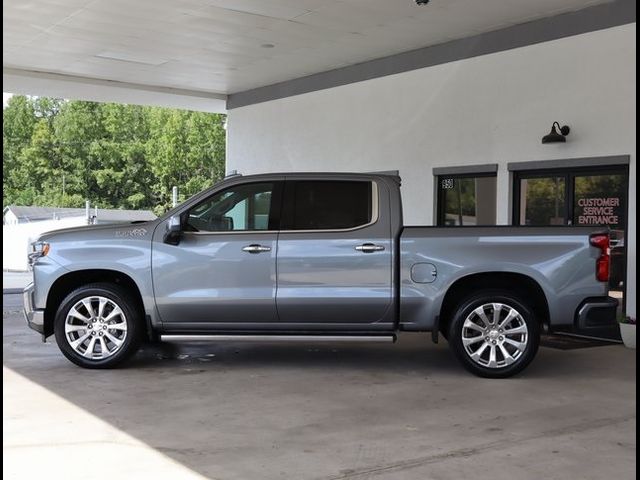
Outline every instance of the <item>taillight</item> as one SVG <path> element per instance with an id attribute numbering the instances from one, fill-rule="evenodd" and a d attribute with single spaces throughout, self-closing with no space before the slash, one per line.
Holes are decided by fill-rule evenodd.
<path id="1" fill-rule="evenodd" d="M 609 280 L 610 252 L 610 243 L 608 234 L 595 234 L 590 236 L 590 244 L 600 249 L 600 255 L 596 262 L 596 277 L 598 281 L 605 282 Z"/>

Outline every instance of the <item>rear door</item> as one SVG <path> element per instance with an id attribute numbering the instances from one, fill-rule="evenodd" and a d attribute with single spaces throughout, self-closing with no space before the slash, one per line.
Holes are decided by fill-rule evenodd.
<path id="1" fill-rule="evenodd" d="M 326 329 L 349 329 L 370 328 L 374 324 L 382 328 L 390 328 L 392 323 L 392 267 L 393 255 L 389 220 L 382 214 L 380 206 L 389 204 L 387 187 L 375 181 L 355 177 L 336 180 L 288 179 L 285 183 L 281 228 L 278 241 L 277 270 L 278 284 L 276 302 L 280 323 L 289 325 L 296 324 L 303 328 L 317 326 Z"/>

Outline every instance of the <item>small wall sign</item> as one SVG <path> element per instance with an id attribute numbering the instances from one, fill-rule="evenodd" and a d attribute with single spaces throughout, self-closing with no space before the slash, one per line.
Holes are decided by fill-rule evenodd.
<path id="1" fill-rule="evenodd" d="M 449 189 L 453 189 L 454 187 L 454 179 L 452 178 L 444 178 L 446 179 L 442 179 L 441 184 L 442 189 L 446 190 Z"/>

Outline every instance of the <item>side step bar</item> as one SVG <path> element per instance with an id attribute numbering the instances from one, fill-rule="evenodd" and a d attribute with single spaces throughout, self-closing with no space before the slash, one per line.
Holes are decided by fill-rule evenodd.
<path id="1" fill-rule="evenodd" d="M 228 341 L 237 342 L 241 341 L 254 342 L 305 342 L 309 343 L 320 342 L 354 342 L 363 343 L 368 342 L 389 343 L 393 343 L 397 340 L 395 335 L 272 335 L 268 334 L 264 335 L 246 334 L 218 334 L 210 335 L 206 334 L 198 335 L 176 334 L 161 334 L 160 340 L 166 342 L 221 342 Z"/>

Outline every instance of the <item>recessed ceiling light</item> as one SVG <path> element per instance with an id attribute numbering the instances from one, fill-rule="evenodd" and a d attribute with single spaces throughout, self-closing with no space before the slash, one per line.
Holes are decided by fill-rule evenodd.
<path id="1" fill-rule="evenodd" d="M 152 54 L 151 55 L 145 54 L 139 54 L 128 52 L 124 52 L 104 51 L 93 56 L 100 58 L 128 62 L 154 66 L 158 66 L 168 62 L 167 59 L 158 57 Z"/>
<path id="2" fill-rule="evenodd" d="M 266 43 L 261 45 L 262 48 L 274 48 L 275 46 L 275 45 L 270 43 Z"/>

